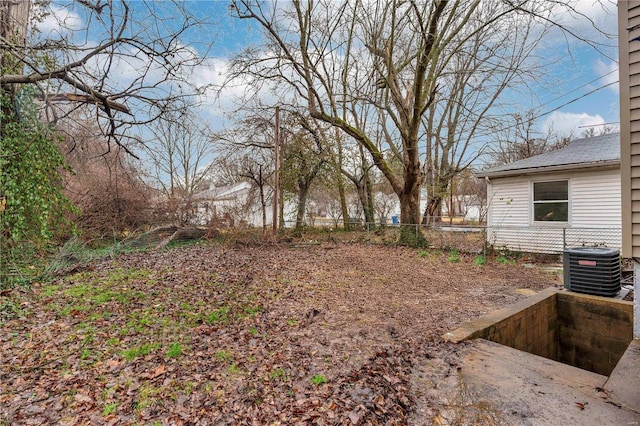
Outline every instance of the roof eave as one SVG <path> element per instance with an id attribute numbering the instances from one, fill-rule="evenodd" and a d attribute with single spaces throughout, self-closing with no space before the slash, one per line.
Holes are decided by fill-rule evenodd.
<path id="1" fill-rule="evenodd" d="M 478 172 L 474 174 L 478 178 L 495 178 L 519 176 L 529 175 L 534 174 L 549 173 L 561 171 L 574 171 L 582 169 L 588 170 L 601 169 L 612 169 L 620 166 L 620 159 L 612 160 L 587 163 L 582 163 L 559 165 L 548 166 L 510 170 L 506 170 L 493 172 L 489 171 L 485 172 Z"/>

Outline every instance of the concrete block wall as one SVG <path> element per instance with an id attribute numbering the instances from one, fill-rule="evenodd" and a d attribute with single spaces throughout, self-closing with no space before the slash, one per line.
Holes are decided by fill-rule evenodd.
<path id="1" fill-rule="evenodd" d="M 486 329 L 484 338 L 507 346 L 551 359 L 555 359 L 558 352 L 558 345 L 556 321 L 557 315 L 555 297 L 551 296 L 515 312 L 511 317 Z"/>
<path id="2" fill-rule="evenodd" d="M 603 375 L 609 375 L 616 365 L 633 338 L 633 303 L 604 297 L 587 295 L 549 288 L 505 308 L 492 312 L 457 329 L 443 336 L 445 340 L 456 342 L 470 339 L 481 338 L 571 365 Z"/>
<path id="3" fill-rule="evenodd" d="M 556 297 L 558 322 L 557 327 L 558 353 L 556 359 L 561 362 L 604 375 L 609 375 L 616 365 L 633 338 L 633 303 L 596 296 L 585 295 L 573 293 L 558 293 Z"/>
<path id="4" fill-rule="evenodd" d="M 488 314 L 477 320 L 469 322 L 458 329 L 443 336 L 447 341 L 459 341 L 476 338 L 483 338 L 488 340 L 551 359 L 556 359 L 558 352 L 556 299 L 557 289 L 547 289 L 507 307 Z"/>

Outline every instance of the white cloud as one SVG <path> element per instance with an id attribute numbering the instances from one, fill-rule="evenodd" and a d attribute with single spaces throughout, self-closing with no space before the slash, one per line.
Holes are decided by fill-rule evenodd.
<path id="1" fill-rule="evenodd" d="M 604 124 L 605 120 L 599 115 L 590 115 L 586 113 L 572 113 L 557 111 L 555 111 L 542 123 L 543 133 L 551 132 L 557 134 L 560 136 L 579 136 L 586 128 L 582 126 L 588 126 Z"/>
<path id="2" fill-rule="evenodd" d="M 221 86 L 224 82 L 229 71 L 229 64 L 227 60 L 215 58 L 207 58 L 199 65 L 193 71 L 194 82 L 200 86 L 209 85 Z"/>
<path id="3" fill-rule="evenodd" d="M 605 62 L 599 59 L 598 59 L 594 65 L 594 71 L 599 75 L 606 76 L 599 81 L 599 85 L 612 84 L 606 88 L 613 92 L 617 95 L 619 94 L 619 89 L 618 78 L 619 80 L 618 68 L 619 68 L 617 63 L 613 61 Z"/>
<path id="4" fill-rule="evenodd" d="M 44 37 L 54 37 L 57 35 L 62 35 L 70 31 L 75 31 L 80 29 L 84 26 L 81 18 L 77 13 L 66 8 L 54 5 L 50 5 L 46 12 L 47 14 L 43 21 L 36 24 L 37 29 L 41 32 Z"/>
<path id="5" fill-rule="evenodd" d="M 547 33 L 542 45 L 544 49 L 553 49 L 557 53 L 567 55 L 566 60 L 580 60 L 574 56 L 582 49 L 583 53 L 589 51 L 594 54 L 602 55 L 612 60 L 617 59 L 617 7 L 615 3 L 609 0 L 578 0 L 576 1 L 568 1 L 565 6 L 560 2 L 552 2 L 554 8 L 549 18 L 556 26 Z"/>
<path id="6" fill-rule="evenodd" d="M 568 1 L 563 7 L 560 3 L 554 5 L 553 21 L 558 25 L 577 31 L 582 35 L 589 33 L 593 36 L 594 27 L 601 31 L 611 34 L 617 33 L 617 7 L 614 2 L 605 0 L 601 1 L 593 0 Z"/>
<path id="7" fill-rule="evenodd" d="M 617 33 L 617 7 L 614 1 L 578 0 L 574 5 L 576 11 L 588 17 L 593 21 L 597 28 L 610 33 Z"/>

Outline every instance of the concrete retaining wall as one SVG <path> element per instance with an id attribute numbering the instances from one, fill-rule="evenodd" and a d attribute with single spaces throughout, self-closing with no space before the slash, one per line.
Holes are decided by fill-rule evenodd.
<path id="1" fill-rule="evenodd" d="M 477 338 L 482 338 L 488 340 L 604 375 L 610 374 L 632 339 L 633 327 L 633 303 L 604 297 L 579 294 L 549 288 L 506 308 L 488 314 L 477 320 L 469 322 L 458 329 L 443 336 L 445 340 L 456 342 Z"/>
<path id="2" fill-rule="evenodd" d="M 556 300 L 558 323 L 557 331 L 559 345 L 557 359 L 561 362 L 600 374 L 609 376 L 633 338 L 633 303 L 595 296 L 562 292 L 558 292 Z"/>
<path id="3" fill-rule="evenodd" d="M 470 339 L 481 338 L 488 340 L 551 359 L 556 359 L 558 350 L 557 333 L 556 289 L 550 288 L 533 295 L 510 306 L 490 313 L 476 320 L 470 322 L 443 337 L 447 340 L 457 342 Z"/>

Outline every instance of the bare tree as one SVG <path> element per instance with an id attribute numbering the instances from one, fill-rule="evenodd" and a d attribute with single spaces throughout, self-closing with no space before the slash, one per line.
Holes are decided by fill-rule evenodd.
<path id="1" fill-rule="evenodd" d="M 374 214 L 374 201 L 372 175 L 371 169 L 374 167 L 370 162 L 364 151 L 363 145 L 359 145 L 352 151 L 351 160 L 353 160 L 350 169 L 345 163 L 342 168 L 342 172 L 354 186 L 359 199 L 364 217 L 365 223 L 374 223 L 375 219 Z"/>
<path id="2" fill-rule="evenodd" d="M 386 194 L 383 192 L 378 192 L 374 194 L 374 207 L 376 212 L 381 220 L 388 219 L 393 210 L 397 203 L 397 196 L 394 194 Z"/>
<path id="3" fill-rule="evenodd" d="M 243 150 L 225 158 L 216 168 L 219 170 L 217 182 L 225 184 L 233 184 L 242 181 L 247 181 L 251 183 L 252 189 L 248 195 L 246 209 L 251 209 L 250 201 L 258 197 L 260 204 L 260 211 L 262 223 L 263 237 L 266 238 L 268 230 L 267 228 L 268 222 L 267 216 L 268 206 L 273 194 L 272 187 L 273 172 L 274 170 L 273 158 L 270 151 L 266 150 L 253 150 L 250 152 Z M 225 176 L 220 176 L 221 172 Z"/>
<path id="4" fill-rule="evenodd" d="M 130 3 L 124 0 L 107 2 L 79 0 L 68 2 L 16 0 L 0 2 L 0 63 L 3 71 L 0 75 L 1 94 L 13 96 L 24 86 L 35 86 L 46 109 L 49 121 L 56 122 L 69 116 L 75 108 L 85 107 L 91 110 L 107 143 L 115 142 L 128 150 L 124 139 L 133 136 L 127 131 L 133 126 L 150 122 L 164 114 L 173 104 L 170 100 L 194 96 L 205 88 L 193 78 L 193 68 L 202 64 L 211 41 L 196 46 L 185 42 L 184 38 L 188 36 L 193 40 L 200 39 L 194 31 L 207 23 L 202 18 L 191 13 L 188 6 L 177 1 L 159 3 L 151 1 L 134 2 Z M 55 24 L 55 29 L 42 34 L 37 25 L 46 18 Z M 65 104 L 64 108 L 56 108 L 61 103 Z M 172 16 L 170 21 L 162 16 Z"/>
<path id="5" fill-rule="evenodd" d="M 507 125 L 502 128 L 502 130 L 495 133 L 495 142 L 488 146 L 487 155 L 489 159 L 489 164 L 494 166 L 511 163 L 516 161 L 538 155 L 564 147 L 573 138 L 571 135 L 564 137 L 560 137 L 554 134 L 551 128 L 547 133 L 543 134 L 536 129 L 536 123 L 537 115 L 535 111 L 531 110 L 523 114 L 517 113 L 511 115 L 511 120 L 507 121 Z"/>
<path id="6" fill-rule="evenodd" d="M 337 222 L 341 217 L 345 230 L 349 227 L 348 209 L 346 195 L 346 187 L 343 172 L 343 166 L 345 162 L 343 136 L 343 134 L 339 128 L 334 127 L 334 144 L 328 147 L 330 169 L 329 174 L 338 194 L 337 203 L 331 203 L 330 216 L 334 221 L 334 226 L 337 226 Z"/>
<path id="7" fill-rule="evenodd" d="M 507 92 L 523 94 L 519 92 L 521 88 L 527 88 L 528 80 L 542 78 L 539 65 L 530 59 L 542 39 L 546 36 L 548 28 L 536 24 L 532 16 L 540 11 L 535 9 L 525 16 L 516 13 L 498 2 L 490 2 L 478 5 L 473 16 L 475 22 L 468 22 L 459 34 L 465 41 L 459 46 L 444 46 L 446 60 L 437 72 L 440 86 L 422 121 L 426 144 L 425 175 L 428 199 L 421 223 L 426 224 L 435 216 L 441 216 L 440 208 L 443 198 L 451 195 L 454 178 L 470 166 L 482 153 L 484 147 L 475 140 L 494 133 L 494 129 L 502 123 L 504 110 L 510 107 L 511 99 L 501 96 Z M 525 1 L 513 7 L 529 7 Z M 452 47 L 459 48 L 455 52 L 448 50 Z"/>
<path id="8" fill-rule="evenodd" d="M 494 102 L 507 86 L 518 83 L 518 71 L 545 29 L 534 34 L 530 31 L 534 24 L 552 25 L 552 9 L 562 3 L 518 1 L 472 2 L 439 0 L 430 2 L 402 1 L 313 1 L 295 0 L 285 6 L 242 0 L 234 0 L 231 9 L 240 19 L 251 19 L 265 30 L 265 44 L 259 48 L 253 47 L 234 58 L 232 79 L 242 76 L 262 85 L 265 81 L 272 81 L 281 94 L 289 93 L 304 101 L 311 116 L 335 126 L 362 145 L 375 165 L 387 179 L 400 200 L 402 223 L 418 223 L 421 214 L 419 205 L 420 191 L 424 176 L 420 155 L 421 142 L 431 143 L 427 151 L 435 149 L 433 144 L 439 144 L 445 151 L 428 159 L 438 170 L 431 184 L 441 189 L 454 173 L 467 166 L 460 161 Z M 399 173 L 388 162 L 393 156 L 401 161 L 402 168 Z M 465 64 L 471 64 L 471 73 L 458 75 Z M 362 111 L 371 107 L 369 119 L 364 123 Z M 451 141 L 468 141 L 456 149 Z M 457 85 L 455 92 L 446 90 L 449 84 Z M 382 132 L 386 137 L 382 140 L 374 138 Z M 493 66 L 494 76 L 485 74 Z M 431 204 L 440 204 L 441 198 Z"/>
<path id="9" fill-rule="evenodd" d="M 296 221 L 295 225 L 296 229 L 301 229 L 304 224 L 305 214 L 309 195 L 312 185 L 327 164 L 327 136 L 325 130 L 318 126 L 315 120 L 299 115 L 293 115 L 288 122 L 288 131 L 289 135 L 283 146 L 283 162 L 282 175 L 283 189 L 293 191 L 297 197 Z"/>
<path id="10" fill-rule="evenodd" d="M 155 186 L 160 188 L 168 203 L 170 215 L 182 225 L 190 221 L 189 213 L 193 208 L 192 203 L 194 194 L 202 189 L 209 172 L 215 165 L 214 146 L 211 142 L 210 137 L 211 131 L 193 109 L 186 107 L 166 113 L 148 127 L 153 135 L 141 148 L 145 154 L 145 163 L 149 165 L 148 174 Z"/>
<path id="11" fill-rule="evenodd" d="M 478 221 L 483 221 L 486 216 L 487 200 L 487 196 L 486 191 L 487 185 L 485 180 L 476 178 L 469 167 L 455 176 L 452 180 L 449 189 L 449 193 L 445 200 L 447 207 L 450 220 L 459 215 L 466 219 L 472 208 L 476 210 Z"/>
<path id="12" fill-rule="evenodd" d="M 590 126 L 581 132 L 580 136 L 583 138 L 587 138 L 605 135 L 619 132 L 619 127 L 611 124 L 604 124 L 602 125 L 598 125 Z"/>
<path id="13" fill-rule="evenodd" d="M 242 179 L 251 182 L 254 190 L 260 199 L 263 233 L 266 238 L 267 216 L 267 206 L 273 203 L 275 181 L 275 160 L 274 156 L 275 148 L 275 122 L 274 111 L 259 102 L 248 105 L 245 115 L 238 119 L 232 129 L 216 133 L 213 137 L 224 160 L 216 171 L 216 181 L 226 184 L 236 183 Z"/>
<path id="14" fill-rule="evenodd" d="M 76 111 L 72 120 L 66 122 L 63 129 L 65 137 L 61 141 L 61 147 L 65 153 L 65 157 L 72 170 L 63 174 L 64 184 L 64 193 L 80 210 L 80 214 L 74 221 L 86 237 L 110 237 L 119 236 L 126 232 L 134 231 L 152 223 L 155 219 L 155 200 L 158 194 L 144 182 L 141 172 L 131 157 L 118 147 L 105 154 L 104 149 L 105 141 L 95 137 L 99 132 L 93 117 L 86 117 Z"/>

